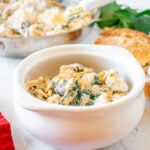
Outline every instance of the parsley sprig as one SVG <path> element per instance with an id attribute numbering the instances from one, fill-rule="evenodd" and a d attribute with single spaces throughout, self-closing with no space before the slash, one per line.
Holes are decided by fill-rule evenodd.
<path id="1" fill-rule="evenodd" d="M 101 28 L 108 27 L 112 27 L 129 28 L 134 29 L 139 31 L 144 32 L 147 34 L 149 34 L 150 32 L 150 9 L 140 12 L 136 10 L 129 7 L 126 7 L 122 5 L 120 5 L 115 2 L 112 2 L 100 8 L 100 11 L 101 13 L 99 17 L 99 20 L 96 21 L 97 25 Z"/>

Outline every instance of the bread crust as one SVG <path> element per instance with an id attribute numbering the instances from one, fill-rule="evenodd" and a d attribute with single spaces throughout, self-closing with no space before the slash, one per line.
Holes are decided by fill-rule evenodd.
<path id="1" fill-rule="evenodd" d="M 104 28 L 104 29 L 100 34 L 100 36 L 97 40 L 96 38 L 95 44 L 101 44 L 119 46 L 125 48 L 131 52 L 135 57 L 141 65 L 146 73 L 147 71 L 147 69 L 150 65 L 150 37 L 144 33 L 142 32 L 136 31 L 131 29 L 123 28 Z"/>

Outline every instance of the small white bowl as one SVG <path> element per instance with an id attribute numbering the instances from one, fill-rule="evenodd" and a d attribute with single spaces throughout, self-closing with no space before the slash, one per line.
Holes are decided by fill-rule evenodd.
<path id="1" fill-rule="evenodd" d="M 65 150 L 88 150 L 100 148 L 112 144 L 127 135 L 137 124 L 141 118 L 144 110 L 145 101 L 142 94 L 145 81 L 145 76 L 143 70 L 133 56 L 126 50 L 120 47 L 99 45 L 85 45 L 66 45 L 49 48 L 35 53 L 23 60 L 18 66 L 15 72 L 14 78 L 15 88 L 15 108 L 16 114 L 21 122 L 27 130 L 29 130 L 33 135 L 55 147 Z M 71 63 L 80 63 L 89 67 L 93 67 L 98 72 L 99 72 L 105 69 L 114 69 L 125 78 L 130 87 L 129 93 L 125 96 L 114 102 L 101 105 L 87 106 L 67 106 L 52 104 L 39 100 L 32 96 L 28 92 L 25 87 L 25 81 L 32 79 L 41 75 L 56 75 L 60 66 L 65 64 L 69 64 Z"/>

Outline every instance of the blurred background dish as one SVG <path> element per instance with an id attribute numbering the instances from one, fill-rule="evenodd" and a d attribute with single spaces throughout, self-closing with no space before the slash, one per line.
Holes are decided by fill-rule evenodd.
<path id="1" fill-rule="evenodd" d="M 67 1 L 62 1 L 63 6 L 59 3 L 57 4 L 53 3 L 48 5 L 45 0 L 44 6 L 36 5 L 39 3 L 34 3 L 29 0 L 27 1 L 21 0 L 15 2 L 10 0 L 10 3 L 3 3 L 7 5 L 5 7 L 1 5 L 2 8 L 0 13 L 2 14 L 0 20 L 0 54 L 5 56 L 20 57 L 24 57 L 40 49 L 56 45 L 65 44 L 76 42 L 82 39 L 85 35 L 91 29 L 90 25 L 98 18 L 99 14 L 98 9 L 91 12 L 83 12 L 77 16 L 72 16 L 74 17 L 68 20 L 63 20 L 65 8 L 71 6 L 66 5 Z M 19 15 L 21 17 L 16 17 Z M 51 23 L 49 22 L 54 21 Z"/>

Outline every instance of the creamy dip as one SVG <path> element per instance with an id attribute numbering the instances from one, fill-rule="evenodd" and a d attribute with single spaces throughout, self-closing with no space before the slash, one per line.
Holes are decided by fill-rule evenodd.
<path id="1" fill-rule="evenodd" d="M 125 96 L 128 92 L 128 86 L 124 79 L 115 71 L 111 69 L 112 70 L 106 70 L 99 73 L 96 73 L 93 68 L 89 68 L 84 66 L 80 64 L 74 63 L 76 64 L 63 65 L 60 67 L 59 74 L 51 78 L 47 76 L 41 76 L 36 79 L 32 80 L 26 82 L 26 87 L 27 89 L 31 94 L 39 99 L 46 101 L 50 103 L 66 105 L 81 106 L 86 106 L 96 104 L 101 104 L 105 103 L 112 102 L 123 96 Z"/>
<path id="2" fill-rule="evenodd" d="M 59 33 L 61 33 L 77 29 L 83 26 L 88 24 L 92 19 L 93 17 L 92 13 L 88 12 L 83 12 L 77 15 L 75 15 L 70 18 L 67 15 L 65 7 L 60 3 L 55 0 L 4 0 L 0 1 L 0 37 L 17 37 L 15 38 L 22 37 L 32 37 L 43 36 L 47 36 Z"/>

